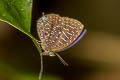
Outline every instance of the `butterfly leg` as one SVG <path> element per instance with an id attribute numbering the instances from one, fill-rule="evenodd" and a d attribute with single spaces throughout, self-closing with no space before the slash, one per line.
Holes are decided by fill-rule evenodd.
<path id="1" fill-rule="evenodd" d="M 39 46 L 39 48 L 40 46 L 42 50 L 45 50 L 41 47 L 41 43 L 43 45 L 40 40 L 36 40 L 36 41 Z M 48 52 L 46 51 L 47 52 L 42 52 L 42 55 L 45 56 L 49 56 Z"/>
<path id="2" fill-rule="evenodd" d="M 44 56 L 48 56 L 52 57 L 56 56 L 54 52 L 46 51 L 41 54 Z"/>
<path id="3" fill-rule="evenodd" d="M 41 41 L 40 40 L 36 40 L 37 44 L 40 46 L 41 45 Z"/>
<path id="4" fill-rule="evenodd" d="M 59 59 L 65 66 L 69 66 L 69 64 L 57 53 L 54 54 L 59 58 Z"/>
<path id="5" fill-rule="evenodd" d="M 48 52 L 42 52 L 42 55 L 45 56 L 49 56 Z"/>

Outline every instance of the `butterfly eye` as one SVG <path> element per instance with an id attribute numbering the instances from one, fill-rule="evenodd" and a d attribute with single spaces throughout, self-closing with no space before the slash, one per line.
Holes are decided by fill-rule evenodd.
<path id="1" fill-rule="evenodd" d="M 42 24 L 46 21 L 48 20 L 48 16 L 46 15 L 44 16 L 38 20 L 38 23 Z"/>
<path id="2" fill-rule="evenodd" d="M 42 17 L 43 22 L 47 21 L 48 20 L 48 16 L 46 15 Z"/>
<path id="3" fill-rule="evenodd" d="M 36 22 L 42 24 L 43 22 L 42 18 L 41 18 Z"/>

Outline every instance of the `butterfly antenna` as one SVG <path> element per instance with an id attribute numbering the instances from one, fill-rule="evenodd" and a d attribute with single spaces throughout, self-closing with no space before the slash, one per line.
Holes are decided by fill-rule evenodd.
<path id="1" fill-rule="evenodd" d="M 59 59 L 65 66 L 69 66 L 69 64 L 57 53 L 55 53 L 56 55 Z"/>

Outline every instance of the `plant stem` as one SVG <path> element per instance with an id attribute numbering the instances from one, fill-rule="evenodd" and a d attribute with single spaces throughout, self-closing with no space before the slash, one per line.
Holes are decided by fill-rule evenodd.
<path id="1" fill-rule="evenodd" d="M 40 47 L 36 41 L 37 40 L 33 39 L 32 40 L 38 50 L 40 54 L 41 63 L 40 61 L 41 65 L 41 67 L 39 75 L 39 80 L 43 79 L 42 78 L 43 70 L 43 61 L 42 52 Z"/>

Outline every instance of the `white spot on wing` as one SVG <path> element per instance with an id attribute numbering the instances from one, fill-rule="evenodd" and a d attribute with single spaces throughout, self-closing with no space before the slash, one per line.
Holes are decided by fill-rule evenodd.
<path id="1" fill-rule="evenodd" d="M 73 35 L 71 33 L 67 32 L 69 35 Z"/>
<path id="2" fill-rule="evenodd" d="M 63 30 L 63 33 L 65 36 L 66 37 L 69 39 L 69 38 L 64 32 Z"/>
<path id="3" fill-rule="evenodd" d="M 60 41 L 59 42 L 60 44 L 64 44 Z"/>
<path id="4" fill-rule="evenodd" d="M 63 38 L 60 39 L 64 40 L 65 42 L 67 41 Z"/>

